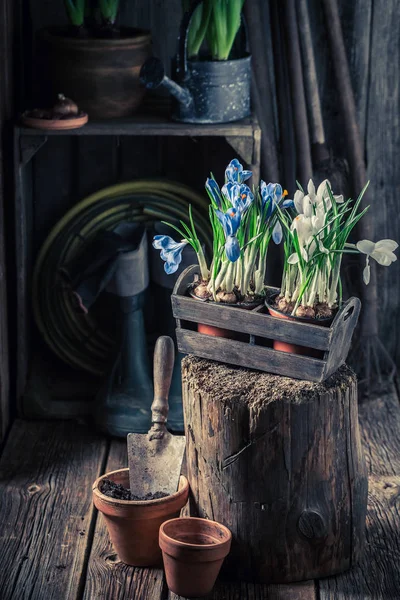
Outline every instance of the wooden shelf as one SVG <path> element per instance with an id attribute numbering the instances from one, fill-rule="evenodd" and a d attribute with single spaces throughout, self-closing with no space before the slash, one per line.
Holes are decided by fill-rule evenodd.
<path id="1" fill-rule="evenodd" d="M 16 124 L 14 131 L 16 162 L 18 168 L 28 163 L 49 138 L 61 136 L 168 136 L 193 137 L 224 137 L 236 153 L 253 171 L 253 181 L 258 183 L 260 174 L 261 130 L 255 115 L 236 122 L 206 125 L 202 124 L 179 123 L 171 120 L 166 112 L 162 113 L 142 113 L 126 119 L 115 119 L 100 121 L 90 121 L 81 128 L 69 130 L 45 130 L 30 128 L 20 124 Z"/>
<path id="2" fill-rule="evenodd" d="M 99 135 L 138 136 L 191 136 L 195 137 L 202 136 L 243 137 L 254 137 L 255 133 L 261 132 L 257 119 L 253 116 L 236 122 L 206 125 L 174 122 L 164 115 L 144 114 L 139 114 L 130 118 L 99 121 L 90 121 L 84 126 L 77 129 L 61 131 L 33 129 L 22 125 L 16 125 L 20 136 L 64 136 L 68 135 L 81 136 Z"/>

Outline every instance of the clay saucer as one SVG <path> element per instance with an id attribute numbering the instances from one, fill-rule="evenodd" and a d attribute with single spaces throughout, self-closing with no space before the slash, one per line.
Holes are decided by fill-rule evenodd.
<path id="1" fill-rule="evenodd" d="M 44 130 L 66 130 L 80 128 L 88 122 L 88 115 L 85 113 L 81 113 L 77 118 L 59 119 L 47 119 L 30 117 L 28 113 L 24 113 L 21 117 L 22 124 L 32 128 Z"/>

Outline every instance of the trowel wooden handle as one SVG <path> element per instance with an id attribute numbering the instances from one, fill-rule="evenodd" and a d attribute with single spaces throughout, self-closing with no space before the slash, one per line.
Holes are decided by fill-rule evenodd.
<path id="1" fill-rule="evenodd" d="M 175 353 L 174 343 L 171 337 L 165 336 L 160 336 L 156 342 L 154 354 L 154 399 L 151 407 L 152 413 L 152 423 L 165 424 L 168 414 L 168 398 L 174 365 Z"/>

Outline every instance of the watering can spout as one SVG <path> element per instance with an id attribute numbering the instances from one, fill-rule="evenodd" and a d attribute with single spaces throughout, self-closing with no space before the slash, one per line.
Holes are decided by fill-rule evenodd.
<path id="1" fill-rule="evenodd" d="M 179 104 L 181 112 L 191 112 L 193 109 L 193 98 L 189 91 L 186 88 L 182 87 L 165 75 L 164 67 L 161 61 L 155 57 L 150 57 L 143 65 L 140 72 L 140 82 L 148 89 L 155 89 L 161 86 L 165 87 L 175 98 Z"/>

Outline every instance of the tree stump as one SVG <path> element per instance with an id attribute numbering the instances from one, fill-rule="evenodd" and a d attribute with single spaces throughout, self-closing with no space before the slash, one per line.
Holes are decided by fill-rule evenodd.
<path id="1" fill-rule="evenodd" d="M 363 547 L 367 500 L 367 479 L 359 432 L 356 376 L 347 366 L 343 366 L 324 383 L 318 384 L 229 366 L 189 356 L 182 361 L 183 394 L 185 419 L 187 472 L 191 488 L 191 514 L 216 520 L 228 526 L 233 534 L 232 550 L 225 567 L 229 574 L 247 580 L 282 583 L 324 577 L 346 570 L 357 562 Z"/>

